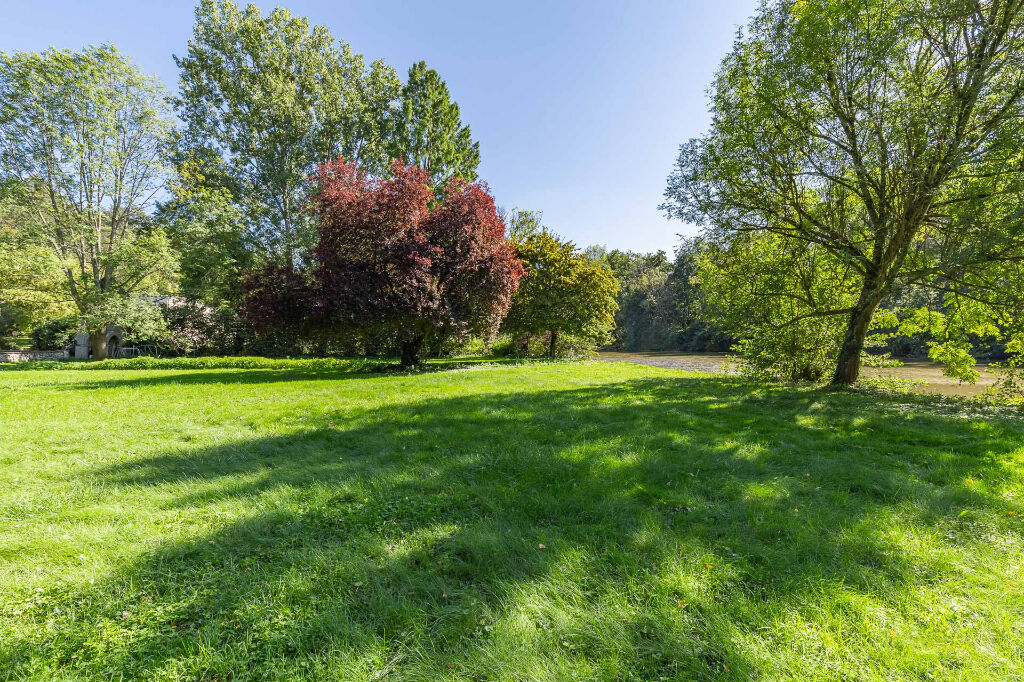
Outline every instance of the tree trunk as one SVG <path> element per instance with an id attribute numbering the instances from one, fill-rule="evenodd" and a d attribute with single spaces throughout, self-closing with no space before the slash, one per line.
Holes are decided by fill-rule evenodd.
<path id="1" fill-rule="evenodd" d="M 556 355 L 556 347 L 558 335 L 558 330 L 551 330 L 550 336 L 549 349 L 549 359 L 555 359 Z"/>
<path id="2" fill-rule="evenodd" d="M 420 356 L 424 340 L 423 335 L 418 334 L 402 342 L 401 348 L 401 366 L 405 367 L 409 367 L 418 365 L 420 361 Z"/>
<path id="3" fill-rule="evenodd" d="M 530 348 L 531 334 L 525 334 L 521 339 L 521 352 L 523 356 L 529 356 Z"/>
<path id="4" fill-rule="evenodd" d="M 865 339 L 872 317 L 884 294 L 876 286 L 866 283 L 857 304 L 850 313 L 847 327 L 839 354 L 836 369 L 831 382 L 833 386 L 851 385 L 858 380 L 861 363 L 861 358 Z"/>
<path id="5" fill-rule="evenodd" d="M 90 332 L 90 340 L 93 360 L 102 360 L 107 358 L 106 333 L 106 327 Z"/>
<path id="6" fill-rule="evenodd" d="M 293 242 L 290 209 L 289 193 L 287 184 L 282 186 L 283 208 L 284 238 L 284 246 L 286 267 L 291 271 L 294 267 Z"/>

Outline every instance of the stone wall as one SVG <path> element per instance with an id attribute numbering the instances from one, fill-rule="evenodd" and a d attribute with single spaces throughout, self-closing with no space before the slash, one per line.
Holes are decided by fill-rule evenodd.
<path id="1" fill-rule="evenodd" d="M 68 358 L 68 352 L 63 350 L 49 351 L 28 350 L 22 351 L 0 351 L 0 362 L 18 362 L 48 360 L 59 360 Z"/>

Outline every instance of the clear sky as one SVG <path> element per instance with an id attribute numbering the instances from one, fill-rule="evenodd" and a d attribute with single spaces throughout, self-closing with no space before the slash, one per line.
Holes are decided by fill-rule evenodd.
<path id="1" fill-rule="evenodd" d="M 582 245 L 604 244 L 611 248 L 673 251 L 679 233 L 692 233 L 694 228 L 664 219 L 657 209 L 679 143 L 702 132 L 708 123 L 706 89 L 739 28 L 755 10 L 756 0 L 544 1 L 493 2 L 360 0 L 260 0 L 256 3 L 266 11 L 279 4 L 326 27 L 370 60 L 382 57 L 404 77 L 409 65 L 422 59 L 445 79 L 481 147 L 481 175 L 490 185 L 500 206 L 541 210 L 549 227 Z M 194 3 L 189 0 L 1 0 L 0 50 L 41 50 L 51 45 L 73 49 L 110 41 L 149 72 L 160 76 L 171 90 L 177 88 L 177 71 L 171 55 L 184 53 L 192 30 Z"/>

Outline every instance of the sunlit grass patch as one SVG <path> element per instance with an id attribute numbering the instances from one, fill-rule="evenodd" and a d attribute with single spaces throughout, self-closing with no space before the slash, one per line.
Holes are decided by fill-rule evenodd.
<path id="1" fill-rule="evenodd" d="M 11 679 L 634 679 L 1013 679 L 1024 667 L 1024 544 L 1024 421 L 1001 412 L 957 413 L 949 404 L 913 398 L 753 385 L 631 365 L 543 363 L 476 367 L 471 371 L 379 372 L 269 362 L 255 367 L 0 372 L 0 669 Z"/>

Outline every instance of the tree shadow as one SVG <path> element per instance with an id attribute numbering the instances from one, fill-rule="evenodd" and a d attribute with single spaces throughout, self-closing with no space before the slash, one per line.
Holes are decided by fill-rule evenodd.
<path id="1" fill-rule="evenodd" d="M 999 484 L 1020 480 L 1003 455 L 1019 447 L 1024 429 L 1013 421 L 976 422 L 916 412 L 899 400 L 778 387 L 755 387 L 731 379 L 669 378 L 543 391 L 479 394 L 386 406 L 373 410 L 341 409 L 297 433 L 165 453 L 91 471 L 94 483 L 121 492 L 161 490 L 165 516 L 241 503 L 249 513 L 160 545 L 105 581 L 72 597 L 73 608 L 54 622 L 59 635 L 38 652 L 38 642 L 16 641 L 0 645 L 13 670 L 40 655 L 63 669 L 147 677 L 160 671 L 204 679 L 245 677 L 263 665 L 269 677 L 564 678 L 573 670 L 602 679 L 750 679 L 760 666 L 738 639 L 780 609 L 811 609 L 831 591 L 867 595 L 882 608 L 900 609 L 887 599 L 928 579 L 886 531 L 891 518 L 942 534 L 951 547 L 976 545 L 969 516 L 1004 508 Z M 123 618 L 89 609 L 116 598 L 132 605 Z M 104 635 L 105 627 L 131 634 L 122 640 Z"/>
<path id="2" fill-rule="evenodd" d="M 362 368 L 356 371 L 342 370 L 327 370 L 317 371 L 282 369 L 243 369 L 211 370 L 199 372 L 182 370 L 180 371 L 168 370 L 156 376 L 149 372 L 143 376 L 114 376 L 70 383 L 52 382 L 40 385 L 62 391 L 90 391 L 98 389 L 119 388 L 140 388 L 171 385 L 191 386 L 196 385 L 265 384 L 298 381 L 308 382 L 321 381 L 339 381 L 353 379 L 364 379 L 381 374 L 378 370 Z"/>
<path id="3" fill-rule="evenodd" d="M 412 368 L 403 368 L 396 363 L 385 360 L 361 361 L 349 367 L 313 369 L 303 367 L 263 368 L 247 369 L 243 368 L 205 369 L 198 371 L 191 369 L 148 367 L 141 369 L 95 370 L 96 376 L 117 370 L 117 375 L 70 383 L 52 382 L 37 385 L 64 391 L 87 391 L 110 388 L 138 388 L 169 385 L 186 385 L 266 384 L 299 381 L 336 381 L 350 379 L 364 379 L 382 376 L 405 376 L 459 371 L 497 364 L 520 364 L 521 361 L 483 358 L 456 358 L 428 363 Z M 146 372 L 144 376 L 130 376 L 137 372 Z M 157 375 L 152 374 L 153 370 L 163 371 Z M 75 371 L 91 371 L 84 369 Z"/>

